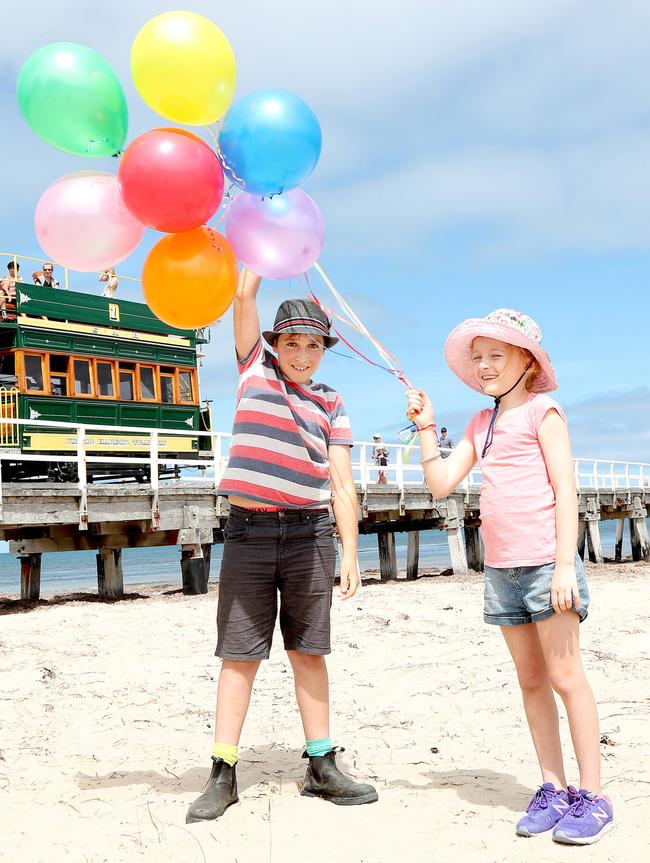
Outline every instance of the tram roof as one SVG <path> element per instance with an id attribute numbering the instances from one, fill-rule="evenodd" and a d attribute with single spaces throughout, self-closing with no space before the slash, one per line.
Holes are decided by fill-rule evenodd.
<path id="1" fill-rule="evenodd" d="M 108 298 L 89 293 L 58 289 L 27 283 L 16 283 L 16 327 L 33 325 L 33 318 L 46 319 L 50 321 L 72 322 L 98 328 L 117 331 L 125 330 L 134 332 L 173 336 L 188 339 L 192 345 L 206 342 L 207 338 L 202 331 L 189 330 L 172 327 L 158 319 L 146 304 L 124 299 Z"/>

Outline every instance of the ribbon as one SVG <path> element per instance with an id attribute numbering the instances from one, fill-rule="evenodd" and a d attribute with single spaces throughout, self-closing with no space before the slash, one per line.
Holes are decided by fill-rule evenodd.
<path id="1" fill-rule="evenodd" d="M 315 263 L 314 268 L 336 299 L 347 318 L 335 313 L 322 303 L 313 290 L 305 272 L 305 278 L 311 298 L 315 301 L 332 320 L 332 327 L 342 341 L 356 354 L 365 361 L 374 366 L 392 374 L 407 388 L 412 387 L 395 357 L 374 337 L 348 303 L 337 290 L 319 263 Z M 333 322 L 334 317 L 341 321 L 369 340 L 386 365 L 382 365 L 372 360 L 352 345 L 345 337 Z"/>
<path id="2" fill-rule="evenodd" d="M 205 127 L 212 138 L 215 149 L 215 151 L 225 173 L 237 183 L 242 185 L 245 187 L 247 183 L 243 179 L 237 176 L 232 168 L 227 162 L 220 148 L 217 135 L 212 130 L 208 124 Z"/>

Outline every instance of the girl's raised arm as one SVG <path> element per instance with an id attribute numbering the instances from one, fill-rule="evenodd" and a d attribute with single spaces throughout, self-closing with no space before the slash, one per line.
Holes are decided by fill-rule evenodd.
<path id="1" fill-rule="evenodd" d="M 447 458 L 443 460 L 436 438 L 434 427 L 434 409 L 428 397 L 422 390 L 409 389 L 407 397 L 408 401 L 407 416 L 421 429 L 420 434 L 421 455 L 424 477 L 433 496 L 438 499 L 445 497 L 452 492 L 469 473 L 477 461 L 474 445 L 470 441 L 463 437 Z"/>

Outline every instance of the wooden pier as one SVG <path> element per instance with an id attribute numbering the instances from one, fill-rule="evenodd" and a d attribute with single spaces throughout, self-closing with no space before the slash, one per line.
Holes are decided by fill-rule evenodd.
<path id="1" fill-rule="evenodd" d="M 3 483 L 0 507 L 0 538 L 10 541 L 10 552 L 20 557 L 22 599 L 39 599 L 42 553 L 91 549 L 97 552 L 98 593 L 105 598 L 118 598 L 124 594 L 121 557 L 123 548 L 179 545 L 183 591 L 189 594 L 207 591 L 212 544 L 223 542 L 223 529 L 228 513 L 228 502 L 216 495 L 214 480 L 179 480 L 161 484 L 109 483 L 89 484 L 82 489 L 77 483 L 49 484 Z M 483 568 L 478 485 L 468 485 L 442 500 L 434 500 L 422 482 L 380 485 L 361 480 L 358 485 L 360 533 L 377 535 L 382 580 L 398 577 L 394 534 L 408 533 L 406 578 L 418 577 L 420 532 L 427 530 L 445 531 L 449 547 L 451 566 L 456 575 Z M 650 486 L 611 489 L 595 488 L 579 489 L 580 515 L 579 552 L 595 562 L 604 561 L 599 526 L 603 520 L 617 519 L 616 560 L 620 560 L 625 524 L 629 528 L 633 559 L 650 561 L 650 545 L 646 520 L 650 514 Z"/>

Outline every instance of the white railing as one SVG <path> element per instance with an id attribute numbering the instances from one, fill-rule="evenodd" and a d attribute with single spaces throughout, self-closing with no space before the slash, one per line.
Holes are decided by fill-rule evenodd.
<path id="1" fill-rule="evenodd" d="M 574 459 L 576 484 L 579 489 L 595 488 L 600 490 L 635 489 L 645 489 L 650 488 L 650 465 L 645 463 L 581 458 Z"/>
<path id="2" fill-rule="evenodd" d="M 170 482 L 189 482 L 197 477 L 191 475 L 198 469 L 203 479 L 209 479 L 217 488 L 227 464 L 231 434 L 226 432 L 150 428 L 49 421 L 37 419 L 27 420 L 4 416 L 1 425 L 19 426 L 38 430 L 71 431 L 69 440 L 70 452 L 49 452 L 33 453 L 21 451 L 16 446 L 0 448 L 0 509 L 2 505 L 3 462 L 48 462 L 69 463 L 77 466 L 79 488 L 84 499 L 87 492 L 88 478 L 93 472 L 93 465 L 138 466 L 149 474 L 156 512 L 160 468 L 178 467 L 181 475 Z M 420 460 L 419 446 L 409 448 L 403 444 L 381 443 L 388 452 L 388 466 L 377 466 L 372 454 L 375 442 L 357 441 L 352 450 L 352 465 L 354 478 L 364 492 L 371 486 L 378 486 L 380 472 L 385 475 L 386 483 L 402 492 L 405 486 L 423 484 L 424 480 Z M 650 489 L 650 464 L 596 459 L 576 458 L 574 462 L 577 489 L 597 489 L 603 491 L 623 489 Z M 142 455 L 92 454 L 98 443 L 94 436 L 102 432 L 106 438 L 106 448 L 118 451 L 118 443 L 110 444 L 110 439 L 131 436 L 144 439 L 141 446 Z M 168 454 L 164 451 L 170 442 L 164 439 L 175 438 L 209 438 L 210 447 L 201 458 L 198 453 Z M 481 472 L 475 467 L 460 485 L 462 491 L 477 490 L 481 482 Z"/>
<path id="3" fill-rule="evenodd" d="M 4 252 L 0 252 L 0 260 L 4 264 L 0 271 L 0 276 L 7 278 L 7 274 L 4 268 L 8 265 L 3 262 L 14 262 L 14 268 L 22 262 L 29 262 L 26 269 L 30 269 L 30 264 L 41 264 L 41 269 L 44 264 L 52 263 L 51 259 L 41 259 L 33 257 Z M 69 273 L 74 271 L 60 265 L 55 262 L 53 265 L 63 271 L 63 288 L 69 290 Z M 141 283 L 141 279 L 128 276 L 121 274 L 115 274 L 121 282 L 125 280 L 133 282 Z M 30 281 L 25 281 L 26 286 L 30 284 Z M 55 271 L 54 278 L 58 275 Z M 99 270 L 96 275 L 100 275 Z M 25 274 L 22 279 L 25 280 Z"/>
<path id="4" fill-rule="evenodd" d="M 397 486 L 400 490 L 406 485 L 423 483 L 424 479 L 420 461 L 419 447 L 408 448 L 405 444 L 380 443 L 389 453 L 387 466 L 376 466 L 372 453 L 376 443 L 360 441 L 355 443 L 353 450 L 353 468 L 356 478 L 364 492 L 369 485 L 378 484 L 380 471 L 386 476 L 386 485 Z M 650 489 L 650 464 L 645 463 L 586 458 L 574 458 L 574 473 L 578 490 L 591 489 L 606 491 L 645 489 Z M 481 470 L 476 466 L 458 487 L 465 492 L 480 487 L 482 480 Z"/>

